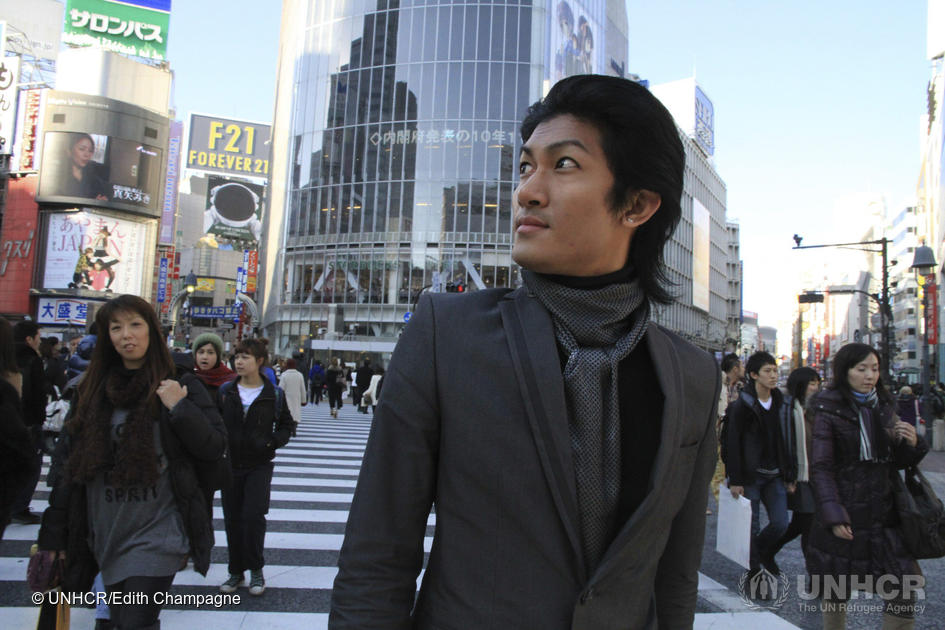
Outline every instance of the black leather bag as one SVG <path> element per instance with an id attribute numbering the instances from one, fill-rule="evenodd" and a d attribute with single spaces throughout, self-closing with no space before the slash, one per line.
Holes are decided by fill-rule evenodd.
<path id="1" fill-rule="evenodd" d="M 906 546 L 916 559 L 929 559 L 945 557 L 945 509 L 942 502 L 936 495 L 927 480 L 916 467 L 912 466 L 905 469 L 905 481 L 895 469 L 892 474 L 892 485 L 896 509 L 900 520 L 900 532 Z"/>

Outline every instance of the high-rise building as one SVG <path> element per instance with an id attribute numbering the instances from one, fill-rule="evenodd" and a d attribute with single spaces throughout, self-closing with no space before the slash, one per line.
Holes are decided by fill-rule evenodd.
<path id="1" fill-rule="evenodd" d="M 431 5 L 393 0 L 347 3 L 334 1 L 288 0 L 283 5 L 282 35 L 272 145 L 272 177 L 260 254 L 263 327 L 274 351 L 283 355 L 301 348 L 337 352 L 390 352 L 423 291 L 465 291 L 519 285 L 519 270 L 512 260 L 512 200 L 520 142 L 517 127 L 526 110 L 560 78 L 581 72 L 625 76 L 627 68 L 627 16 L 620 0 L 449 2 Z M 658 319 L 707 347 L 723 344 L 725 336 L 726 264 L 724 189 L 703 148 L 686 134 L 687 172 L 682 221 L 666 255 L 682 303 L 657 312 Z"/>

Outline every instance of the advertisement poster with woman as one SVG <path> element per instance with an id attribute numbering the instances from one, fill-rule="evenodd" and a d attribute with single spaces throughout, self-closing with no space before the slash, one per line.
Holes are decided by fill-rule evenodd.
<path id="1" fill-rule="evenodd" d="M 125 220 L 89 212 L 50 215 L 46 252 L 46 264 L 43 288 L 78 288 L 106 292 L 140 294 L 145 256 L 148 249 L 148 224 Z"/>
<path id="2" fill-rule="evenodd" d="M 603 0 L 588 0 L 581 2 L 570 0 L 559 0 L 550 13 L 551 25 L 549 42 L 550 50 L 549 70 L 552 83 L 569 76 L 580 74 L 593 74 L 603 72 L 602 59 L 604 48 L 604 32 L 600 25 L 604 16 L 605 5 Z"/>
<path id="3" fill-rule="evenodd" d="M 44 139 L 39 188 L 37 199 L 41 201 L 61 201 L 100 205 L 120 209 L 156 209 L 160 196 L 161 150 L 141 143 L 105 135 L 80 132 L 46 132 Z"/>

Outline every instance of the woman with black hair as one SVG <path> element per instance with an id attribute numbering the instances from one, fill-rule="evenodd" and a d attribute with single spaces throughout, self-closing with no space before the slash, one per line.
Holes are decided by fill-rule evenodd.
<path id="1" fill-rule="evenodd" d="M 891 476 L 904 467 L 918 464 L 929 448 L 917 439 L 915 427 L 899 420 L 895 413 L 895 401 L 881 380 L 880 356 L 876 350 L 865 344 L 853 343 L 842 347 L 835 357 L 832 383 L 810 404 L 815 418 L 811 460 L 811 479 L 816 501 L 816 510 L 806 560 L 814 591 L 823 598 L 823 627 L 828 630 L 845 628 L 846 608 L 842 605 L 855 589 L 868 589 L 884 599 L 883 630 L 914 628 L 917 585 L 903 577 L 921 576 L 919 565 L 906 547 L 897 529 L 898 519 L 893 500 Z"/>
<path id="2" fill-rule="evenodd" d="M 266 516 L 269 507 L 275 450 L 288 442 L 295 424 L 285 400 L 285 393 L 271 382 L 262 372 L 268 356 L 266 341 L 259 339 L 243 339 L 234 349 L 237 378 L 222 385 L 218 391 L 219 402 L 228 433 L 232 480 L 220 490 L 227 538 L 229 578 L 219 587 L 222 593 L 232 593 L 245 584 L 245 571 L 250 570 L 249 594 L 258 596 L 265 592 L 265 582 L 263 574 Z"/>
<path id="3" fill-rule="evenodd" d="M 206 511 L 198 472 L 223 456 L 226 440 L 222 420 L 211 399 L 195 376 L 189 373 L 174 381 L 175 369 L 153 307 L 139 296 L 123 295 L 106 302 L 96 314 L 95 325 L 102 333 L 77 392 L 74 413 L 65 424 L 61 454 L 65 462 L 63 478 L 52 491 L 39 534 L 39 549 L 66 557 L 63 591 L 89 592 L 96 572 L 101 572 L 107 592 L 144 593 L 133 602 L 110 601 L 112 626 L 116 628 L 158 628 L 161 600 L 153 594 L 167 591 L 190 555 L 198 572 L 206 574 L 214 541 L 211 521 Z"/>
<path id="4" fill-rule="evenodd" d="M 98 164 L 93 159 L 95 152 L 95 140 L 87 133 L 71 133 L 67 147 L 67 154 L 63 170 L 57 182 L 58 186 L 55 194 L 62 196 L 88 198 L 104 201 L 108 200 L 106 183 L 98 176 L 96 171 Z"/>
<path id="5" fill-rule="evenodd" d="M 807 366 L 794 369 L 788 377 L 787 390 L 780 412 L 780 424 L 788 459 L 796 469 L 796 487 L 793 493 L 788 494 L 788 508 L 792 510 L 792 517 L 787 529 L 780 539 L 772 547 L 766 564 L 779 573 L 775 558 L 782 547 L 800 535 L 802 550 L 806 557 L 809 533 L 815 507 L 813 492 L 810 485 L 809 461 L 813 435 L 813 417 L 805 412 L 806 405 L 816 393 L 820 391 L 821 379 L 817 371 Z"/>

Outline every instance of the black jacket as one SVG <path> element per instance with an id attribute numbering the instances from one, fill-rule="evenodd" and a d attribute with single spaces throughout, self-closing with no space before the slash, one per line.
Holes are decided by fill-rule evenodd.
<path id="1" fill-rule="evenodd" d="M 756 397 L 754 389 L 749 387 L 742 390 L 738 398 L 728 407 L 727 452 L 726 471 L 730 485 L 737 486 L 752 485 L 756 480 L 756 471 L 760 464 L 765 442 L 768 438 L 768 427 L 761 421 L 762 408 Z M 784 438 L 780 430 L 775 429 L 776 456 L 783 481 L 792 482 L 796 479 L 796 466 L 791 465 L 786 451 Z M 783 402 L 783 396 L 779 390 L 775 389 L 771 392 L 774 407 L 779 413 Z"/>
<path id="2" fill-rule="evenodd" d="M 200 476 L 212 469 L 211 463 L 222 457 L 226 446 L 226 434 L 220 414 L 198 379 L 191 373 L 178 379 L 188 390 L 188 395 L 170 410 L 162 405 L 159 421 L 162 446 L 167 457 L 173 492 L 190 544 L 190 553 L 197 571 L 205 576 L 209 567 L 211 550 L 214 544 L 212 521 L 206 509 Z M 49 499 L 50 504 L 44 513 L 38 541 L 40 550 L 66 550 L 65 591 L 84 592 L 89 591 L 99 567 L 88 544 L 89 526 L 88 509 L 85 484 L 66 478 L 54 487 Z M 72 441 L 82 438 L 63 432 L 67 437 L 57 452 L 68 458 Z"/>
<path id="3" fill-rule="evenodd" d="M 230 460 L 234 468 L 252 468 L 272 460 L 275 455 L 275 450 L 287 444 L 294 426 L 294 422 L 285 400 L 285 393 L 281 393 L 282 400 L 280 416 L 276 417 L 276 387 L 263 375 L 263 390 L 250 406 L 244 418 L 242 404 L 238 389 L 240 377 L 221 386 L 218 391 L 219 401 L 229 440 Z"/>
<path id="4" fill-rule="evenodd" d="M 17 366 L 22 376 L 22 398 L 23 418 L 26 425 L 31 426 L 41 426 L 45 420 L 45 410 L 47 402 L 44 369 L 42 359 L 33 349 L 24 343 L 17 341 L 15 350 Z"/>

